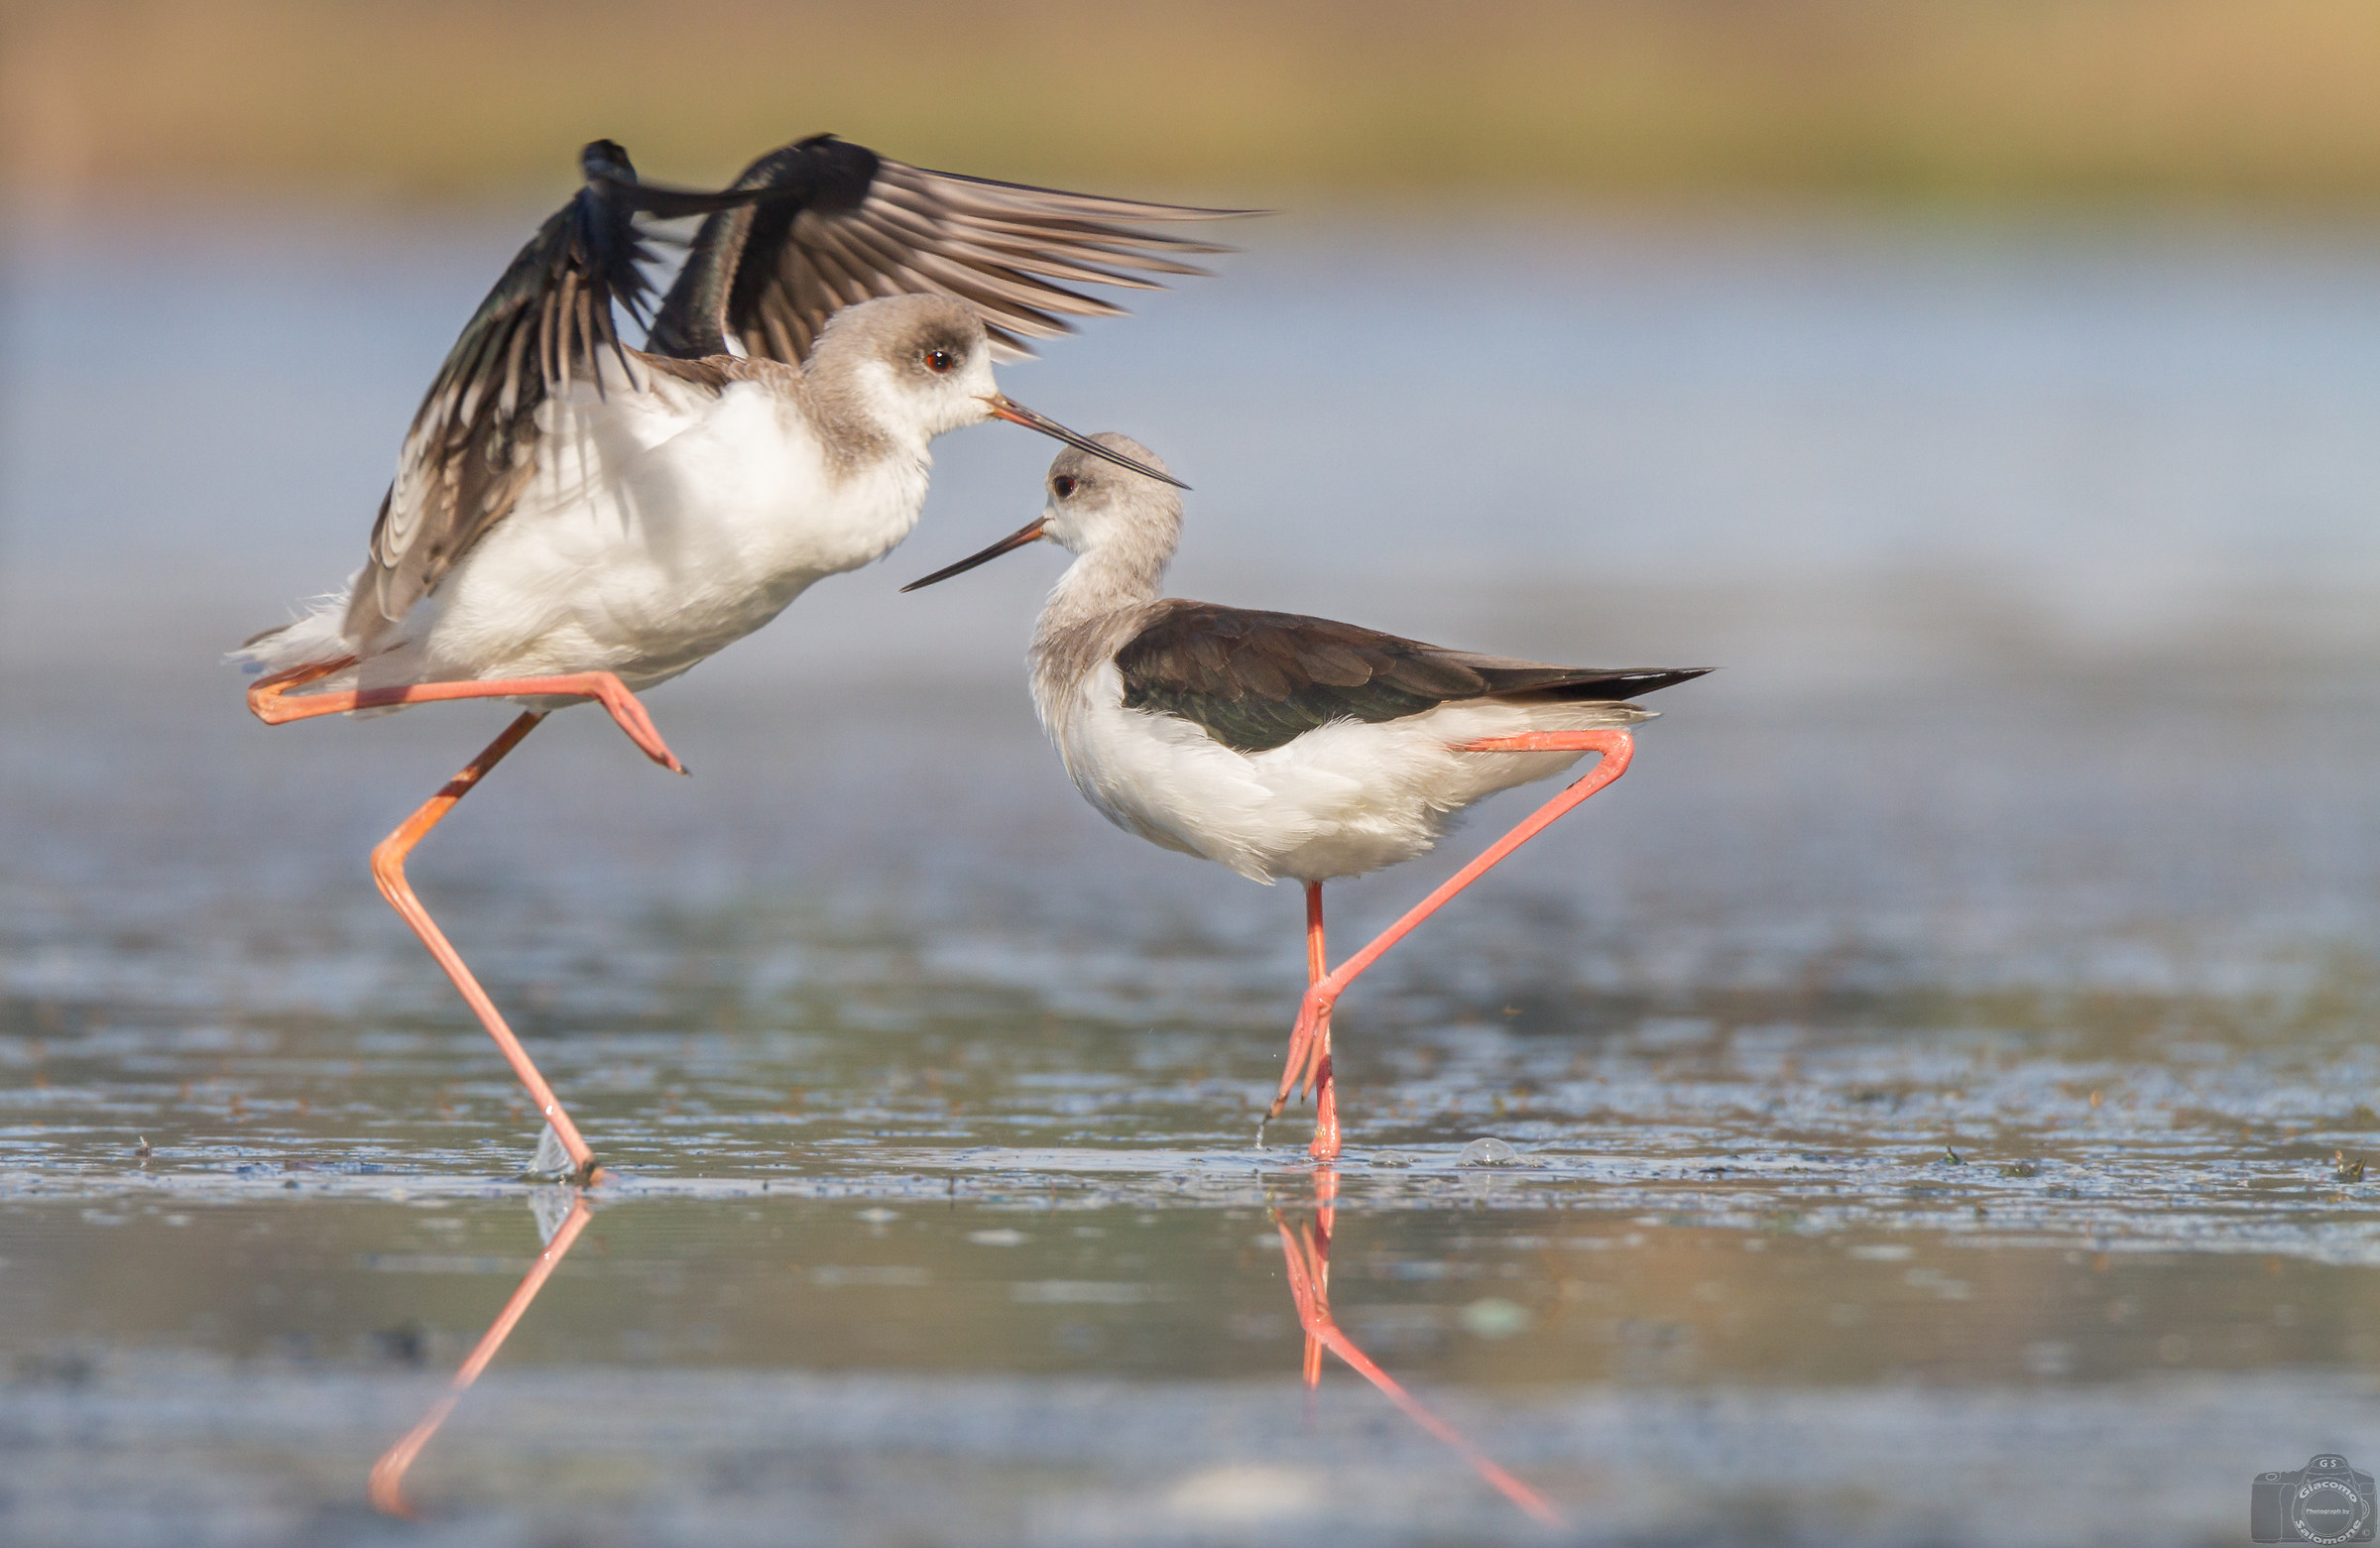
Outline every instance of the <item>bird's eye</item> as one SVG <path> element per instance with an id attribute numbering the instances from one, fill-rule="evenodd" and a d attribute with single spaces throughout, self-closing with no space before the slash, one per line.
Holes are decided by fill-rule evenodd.
<path id="1" fill-rule="evenodd" d="M 957 357 L 951 350 L 937 348 L 926 351 L 923 356 L 923 362 L 928 369 L 936 374 L 948 374 L 957 364 Z"/>
<path id="2" fill-rule="evenodd" d="M 1051 487 L 1057 498 L 1062 499 L 1070 497 L 1077 489 L 1077 480 L 1071 476 L 1061 475 L 1053 479 Z"/>

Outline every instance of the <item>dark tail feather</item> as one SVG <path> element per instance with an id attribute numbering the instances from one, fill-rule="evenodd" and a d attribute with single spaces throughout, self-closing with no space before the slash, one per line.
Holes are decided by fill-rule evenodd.
<path id="1" fill-rule="evenodd" d="M 1490 697 L 1517 702 L 1600 702 L 1623 700 L 1664 689 L 1706 674 L 1711 668 L 1566 669 L 1558 668 L 1488 668 L 1481 673 L 1490 681 Z"/>

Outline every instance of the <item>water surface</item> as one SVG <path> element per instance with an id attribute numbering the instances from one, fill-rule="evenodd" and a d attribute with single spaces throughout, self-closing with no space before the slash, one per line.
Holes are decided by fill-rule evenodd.
<path id="1" fill-rule="evenodd" d="M 153 1543 L 1628 1541 L 2236 1542 L 2251 1475 L 2329 1449 L 2378 1457 L 2380 1199 L 2355 1170 L 2380 1129 L 2373 1054 L 2380 469 L 2380 269 L 2361 233 L 1704 225 L 1254 232 L 1224 282 L 1154 300 L 1011 378 L 1018 397 L 1072 422 L 1140 434 L 1198 485 L 1178 589 L 1555 658 L 1726 668 L 1661 696 L 1631 772 L 1393 954 L 1342 1004 L 1345 1165 L 1318 1176 L 1298 1112 L 1253 1143 L 1302 973 L 1300 899 L 1136 844 L 1082 806 L 1032 726 L 1017 658 L 1048 554 L 903 599 L 892 588 L 1024 519 L 1044 448 L 990 427 L 946 440 L 925 525 L 890 566 L 825 584 L 772 628 L 652 700 L 694 779 L 664 779 L 589 715 L 557 717 L 420 850 L 413 875 L 620 1176 L 573 1227 L 568 1195 L 522 1180 L 536 1129 L 492 1048 L 366 878 L 364 851 L 503 723 L 489 706 L 264 730 L 212 655 L 351 568 L 413 396 L 517 234 L 509 227 L 385 231 L 262 218 L 161 245 L 137 223 L 76 225 L 23 245 L 8 316 L 0 774 L 0 1513 L 10 1541 Z M 370 1509 L 366 1472 L 428 1408 L 560 1228 L 549 1282 L 405 1480 L 414 1526 Z M 1540 797 L 1488 806 L 1443 856 L 1331 891 L 1335 940 L 1356 944 Z M 1317 1390 L 1300 1379 L 1318 1309 L 1334 1331 L 1569 1523 L 1541 1528 L 1468 1459 L 1328 1354 Z M 1513 1147 L 1512 1166 L 1461 1164 L 1483 1135 Z"/>

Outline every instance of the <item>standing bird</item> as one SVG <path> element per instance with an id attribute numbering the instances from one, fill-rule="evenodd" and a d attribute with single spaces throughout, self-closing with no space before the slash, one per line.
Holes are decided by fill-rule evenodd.
<path id="1" fill-rule="evenodd" d="M 1623 700 L 1700 676 L 1708 668 L 1619 670 L 1564 667 L 1448 650 L 1354 625 L 1159 596 L 1161 578 L 1178 545 L 1182 500 L 1161 459 L 1133 440 L 1110 431 L 1052 462 L 1043 514 L 995 545 L 902 588 L 929 586 L 1041 538 L 1076 554 L 1040 613 L 1029 655 L 1035 708 L 1079 790 L 1112 822 L 1160 846 L 1209 859 L 1266 885 L 1283 876 L 1306 884 L 1309 979 L 1269 1121 L 1297 1089 L 1316 1091 L 1317 1125 L 1309 1153 L 1325 1161 L 1341 1150 L 1330 1059 L 1330 1011 L 1349 984 L 1413 927 L 1513 850 L 1622 773 L 1632 752 L 1628 728 L 1653 714 Z M 1464 808 L 1493 793 L 1563 773 L 1590 751 L 1599 764 L 1335 971 L 1326 971 L 1321 884 L 1370 872 L 1429 852 Z"/>
<path id="2" fill-rule="evenodd" d="M 883 557 L 919 519 L 936 434 L 998 417 L 1084 447 L 1094 443 L 1002 395 L 991 362 L 1030 352 L 1022 340 L 1068 330 L 1061 314 L 1115 313 L 1120 308 L 1052 283 L 1059 279 L 1152 288 L 1139 273 L 1201 274 L 1165 254 L 1222 250 L 1127 225 L 1236 214 L 1103 198 L 920 171 L 823 135 L 771 153 L 722 193 L 696 193 L 642 184 L 622 148 L 600 140 L 583 151 L 584 187 L 523 249 L 466 326 L 417 410 L 360 568 L 344 594 L 247 643 L 234 658 L 261 674 L 248 703 L 266 723 L 449 699 L 514 698 L 527 711 L 372 854 L 377 884 L 442 965 L 522 1080 L 578 1176 L 594 1176 L 593 1154 L 536 1066 L 405 881 L 405 857 L 432 826 L 552 709 L 591 698 L 657 764 L 683 772 L 636 696 L 765 624 L 814 581 Z M 638 216 L 708 215 L 638 350 L 619 340 L 615 305 L 642 319 L 650 294 Z"/>

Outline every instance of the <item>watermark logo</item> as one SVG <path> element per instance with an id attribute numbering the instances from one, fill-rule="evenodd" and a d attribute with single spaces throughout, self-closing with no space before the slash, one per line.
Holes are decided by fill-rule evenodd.
<path id="1" fill-rule="evenodd" d="M 2373 1475 L 2353 1469 L 2342 1455 L 2318 1453 L 2301 1471 L 2259 1473 L 2252 1485 L 2250 1523 L 2252 1540 L 2259 1543 L 2301 1543 L 2331 1544 L 2372 1542 L 2375 1536 L 2375 1517 L 2380 1515 L 2380 1496 L 2376 1496 Z"/>

